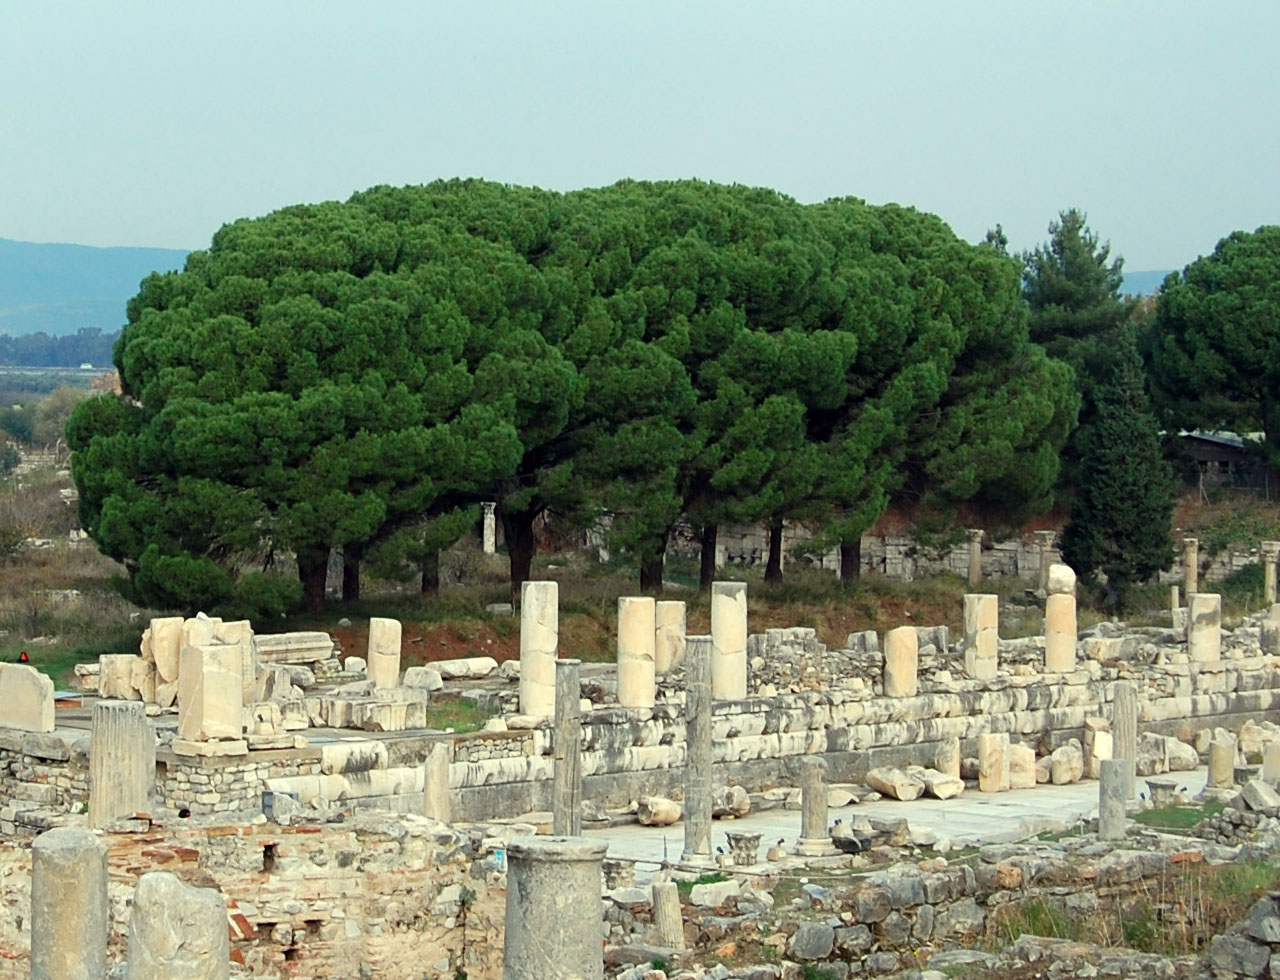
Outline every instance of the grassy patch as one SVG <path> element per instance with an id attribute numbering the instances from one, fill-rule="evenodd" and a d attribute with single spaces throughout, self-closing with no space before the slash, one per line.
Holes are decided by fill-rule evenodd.
<path id="1" fill-rule="evenodd" d="M 1157 829 L 1176 830 L 1187 830 L 1192 828 L 1205 818 L 1220 813 L 1224 808 L 1224 804 L 1216 800 L 1207 802 L 1202 805 L 1188 806 L 1171 806 L 1142 811 L 1134 815 L 1134 822 Z"/>
<path id="2" fill-rule="evenodd" d="M 676 886 L 681 897 L 688 897 L 691 893 L 694 886 L 702 884 L 711 884 L 723 882 L 729 880 L 727 876 L 718 872 L 714 872 L 704 874 L 695 879 L 687 881 L 678 881 Z"/>
<path id="3" fill-rule="evenodd" d="M 426 708 L 426 724 L 428 728 L 451 729 L 458 733 L 467 733 L 479 730 L 491 716 L 489 712 L 482 710 L 476 703 L 458 698 L 433 700 Z"/>

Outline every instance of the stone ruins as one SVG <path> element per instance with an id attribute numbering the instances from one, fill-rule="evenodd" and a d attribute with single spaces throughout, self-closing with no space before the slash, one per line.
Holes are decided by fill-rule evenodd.
<path id="1" fill-rule="evenodd" d="M 400 622 L 371 619 L 365 651 L 339 651 L 327 633 L 256 634 L 246 622 L 158 617 L 143 631 L 138 654 L 108 656 L 78 672 L 88 692 L 66 696 L 29 666 L 0 664 L 0 893 L 13 914 L 0 920 L 0 975 L 39 978 L 466 977 L 476 980 L 594 977 L 789 980 L 807 963 L 836 977 L 911 974 L 932 980 L 963 964 L 999 977 L 1045 957 L 1100 970 L 1098 956 L 1026 937 L 995 954 L 982 946 L 1014 904 L 1035 898 L 1108 908 L 1183 865 L 1214 866 L 1280 850 L 1280 620 L 1280 605 L 1226 630 L 1219 596 L 1199 591 L 1192 573 L 1166 627 L 1078 626 L 1073 571 L 1046 559 L 1039 570 L 1045 629 L 1036 637 L 1000 638 L 1001 599 L 978 591 L 963 598 L 963 635 L 921 624 L 850 635 L 843 649 L 829 650 L 805 627 L 750 633 L 747 585 L 714 583 L 708 635 L 687 635 L 685 603 L 620 596 L 615 664 L 560 658 L 557 583 L 528 581 L 521 590 L 519 663 L 472 657 L 402 670 Z M 1259 976 L 1280 958 L 1280 893 L 1270 894 L 1241 929 L 1215 937 L 1199 963 L 1217 976 Z M 1223 804 L 1187 835 L 1169 836 L 1133 823 L 1135 811 L 1195 799 Z M 465 700 L 490 716 L 478 732 L 428 728 L 429 708 L 438 699 Z M 1181 975 L 1182 962 L 1130 952 L 1108 952 L 1117 975 Z"/>

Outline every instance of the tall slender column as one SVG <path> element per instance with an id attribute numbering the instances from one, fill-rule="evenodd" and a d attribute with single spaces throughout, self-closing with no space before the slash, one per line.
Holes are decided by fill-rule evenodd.
<path id="1" fill-rule="evenodd" d="M 885 697 L 916 697 L 918 686 L 918 635 L 914 626 L 904 626 L 886 632 L 885 637 L 883 692 Z"/>
<path id="2" fill-rule="evenodd" d="M 712 689 L 714 698 L 725 700 L 743 700 L 747 692 L 747 585 L 742 582 L 714 582 L 712 587 L 711 630 L 713 649 Z"/>
<path id="3" fill-rule="evenodd" d="M 685 650 L 687 619 L 685 601 L 661 600 L 655 604 L 655 669 L 657 673 L 664 674 L 670 670 L 683 664 L 685 655 Z"/>
<path id="4" fill-rule="evenodd" d="M 1198 539 L 1194 537 L 1186 537 L 1182 539 L 1183 548 L 1184 590 L 1187 595 L 1198 592 Z"/>
<path id="5" fill-rule="evenodd" d="M 684 862 L 709 861 L 711 854 L 712 788 L 713 774 L 712 703 L 712 642 L 710 636 L 689 636 L 686 648 L 686 698 L 685 703 L 686 743 L 686 761 L 684 787 L 684 846 L 682 858 Z"/>
<path id="6" fill-rule="evenodd" d="M 507 849 L 508 873 L 504 938 L 503 980 L 603 980 L 603 950 L 600 913 L 602 861 L 607 848 L 606 842 L 572 837 L 525 837 L 512 840 Z"/>
<path id="7" fill-rule="evenodd" d="M 983 529 L 972 528 L 967 530 L 969 549 L 968 574 L 968 582 L 970 586 L 976 586 L 982 579 L 981 544 L 984 533 Z"/>
<path id="8" fill-rule="evenodd" d="M 828 812 L 827 788 L 825 782 L 825 764 L 819 757 L 807 757 L 801 760 L 801 832 L 795 848 L 796 854 L 803 856 L 821 856 L 836 853 L 827 826 Z"/>
<path id="9" fill-rule="evenodd" d="M 91 726 L 89 778 L 89 825 L 94 828 L 105 828 L 114 820 L 149 811 L 151 794 L 155 779 L 155 738 L 148 724 L 143 703 L 131 701 L 100 701 L 94 705 Z"/>
<path id="10" fill-rule="evenodd" d="M 558 639 L 558 584 L 553 581 L 527 581 L 522 585 L 521 604 L 519 703 L 522 714 L 546 717 L 554 714 L 555 688 L 554 664 L 557 657 Z"/>
<path id="11" fill-rule="evenodd" d="M 1136 790 L 1136 768 L 1138 707 L 1136 687 L 1130 681 L 1117 681 L 1114 686 L 1112 723 L 1113 745 L 1113 758 L 1123 761 L 1125 765 L 1124 778 L 1125 801 L 1134 798 Z"/>
<path id="12" fill-rule="evenodd" d="M 553 732 L 553 833 L 558 836 L 580 836 L 582 831 L 581 703 L 580 682 L 580 659 L 563 659 L 556 662 L 555 718 Z"/>
<path id="13" fill-rule="evenodd" d="M 1038 547 L 1038 556 L 1039 562 L 1037 584 L 1037 590 L 1044 594 L 1047 590 L 1052 546 L 1056 536 L 1056 532 L 1049 530 L 1040 530 L 1033 533 Z"/>
<path id="14" fill-rule="evenodd" d="M 452 822 L 453 816 L 450 783 L 450 774 L 453 752 L 452 740 L 442 739 L 430 745 L 424 765 L 424 816 L 446 823 Z"/>
<path id="15" fill-rule="evenodd" d="M 1264 569 L 1264 601 L 1269 605 L 1276 602 L 1277 592 L 1277 563 L 1280 559 L 1280 541 L 1262 541 L 1261 546 L 1261 552 Z"/>
<path id="16" fill-rule="evenodd" d="M 621 706 L 632 708 L 653 708 L 656 696 L 655 663 L 656 625 L 655 616 L 655 600 L 650 597 L 619 597 L 618 603 L 617 648 L 617 671 L 618 701 Z"/>
<path id="17" fill-rule="evenodd" d="M 1099 817 L 1098 836 L 1104 840 L 1117 840 L 1124 838 L 1126 803 L 1128 798 L 1126 782 L 1128 778 L 1127 761 L 1122 759 L 1105 759 L 1100 761 L 1099 800 Z"/>
<path id="18" fill-rule="evenodd" d="M 32 845 L 31 926 L 31 980 L 102 980 L 107 971 L 107 947 L 110 913 L 108 894 L 107 846 L 104 839 L 85 829 L 66 827 L 52 829 L 36 837 Z"/>
<path id="19" fill-rule="evenodd" d="M 496 502 L 485 502 L 481 504 L 483 516 L 482 539 L 483 554 L 496 554 L 496 519 L 495 514 Z"/>
<path id="20" fill-rule="evenodd" d="M 995 677 L 998 671 L 998 652 L 999 596 L 994 594 L 965 594 L 963 601 L 965 670 L 969 677 L 976 679 L 990 679 Z"/>

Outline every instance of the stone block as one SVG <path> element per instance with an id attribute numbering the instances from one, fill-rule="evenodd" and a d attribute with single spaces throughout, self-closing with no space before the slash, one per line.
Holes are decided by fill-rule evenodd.
<path id="1" fill-rule="evenodd" d="M 1009 749 L 1009 763 L 1010 789 L 1030 789 L 1036 787 L 1036 761 L 1035 750 L 1030 746 L 1019 744 L 1010 744 Z"/>
<path id="2" fill-rule="evenodd" d="M 1064 595 L 1075 596 L 1077 577 L 1075 572 L 1068 565 L 1057 563 L 1049 565 L 1046 590 L 1049 595 Z"/>
<path id="3" fill-rule="evenodd" d="M 1221 658 L 1221 596 L 1217 594 L 1196 592 L 1188 595 L 1188 652 L 1192 662 L 1209 663 L 1218 662 Z"/>
<path id="4" fill-rule="evenodd" d="M 134 893 L 128 943 L 128 980 L 170 980 L 175 977 L 191 980 L 227 980 L 230 970 L 230 952 L 226 905 L 217 890 L 188 886 L 171 872 L 153 871 L 141 875 Z"/>
<path id="5" fill-rule="evenodd" d="M 686 650 L 686 603 L 682 601 L 662 600 L 656 603 L 655 612 L 655 669 L 657 673 L 664 673 L 683 664 Z"/>
<path id="6" fill-rule="evenodd" d="M 883 795 L 903 801 L 915 800 L 922 794 L 925 788 L 924 781 L 900 769 L 893 767 L 877 767 L 868 771 L 865 780 L 870 787 Z"/>
<path id="7" fill-rule="evenodd" d="M 990 679 L 996 677 L 998 670 L 998 624 L 999 596 L 992 594 L 965 594 L 964 599 L 964 644 L 965 670 L 969 677 L 976 679 Z"/>
<path id="8" fill-rule="evenodd" d="M 178 737 L 187 740 L 241 739 L 243 732 L 243 694 L 242 649 L 240 645 L 209 644 L 183 647 L 180 666 Z"/>
<path id="9" fill-rule="evenodd" d="M 157 683 L 172 682 L 177 681 L 179 675 L 182 634 L 184 621 L 182 617 L 160 617 L 150 620 L 149 634 L 151 659 L 155 664 L 156 671 L 159 676 Z"/>
<path id="10" fill-rule="evenodd" d="M 54 687 L 51 679 L 30 665 L 11 663 L 0 663 L 0 691 L 4 692 L 0 700 L 0 727 L 30 732 L 52 732 L 55 726 L 53 697 Z"/>
<path id="11" fill-rule="evenodd" d="M 473 679 L 482 679 L 487 677 L 497 669 L 498 665 L 496 660 L 491 657 L 473 657 L 433 662 L 430 666 L 440 674 L 442 680 Z"/>
<path id="12" fill-rule="evenodd" d="M 388 618 L 375 617 L 370 619 L 367 650 L 367 669 L 369 679 L 373 681 L 375 688 L 390 689 L 399 686 L 400 680 L 401 641 L 402 629 L 400 621 Z"/>
<path id="13" fill-rule="evenodd" d="M 442 676 L 439 671 L 431 667 L 419 666 L 415 666 L 405 669 L 403 681 L 404 686 L 420 689 L 430 692 L 442 689 L 444 685 Z"/>
<path id="14" fill-rule="evenodd" d="M 905 626 L 888 631 L 885 636 L 884 696 L 889 697 L 915 697 L 918 689 L 918 636 L 915 627 Z"/>
<path id="15" fill-rule="evenodd" d="M 979 777 L 979 789 L 983 792 L 1003 792 L 1010 788 L 1009 738 L 1007 733 L 984 733 L 977 737 Z"/>
<path id="16" fill-rule="evenodd" d="M 133 687 L 134 664 L 143 662 L 139 656 L 128 654 L 103 654 L 99 658 L 98 692 L 100 697 L 115 700 L 140 700 L 139 692 Z"/>
<path id="17" fill-rule="evenodd" d="M 259 665 L 271 663 L 310 663 L 332 659 L 334 650 L 333 638 L 325 631 L 302 631 L 279 634 L 254 635 L 252 642 L 256 659 Z"/>
<path id="18" fill-rule="evenodd" d="M 618 603 L 617 668 L 618 702 L 625 708 L 652 708 L 655 703 L 655 649 L 656 635 L 655 600 L 650 597 L 619 597 Z"/>

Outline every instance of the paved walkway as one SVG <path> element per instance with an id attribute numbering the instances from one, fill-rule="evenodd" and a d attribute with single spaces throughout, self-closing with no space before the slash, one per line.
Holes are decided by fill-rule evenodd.
<path id="1" fill-rule="evenodd" d="M 829 810 L 830 821 L 861 816 L 879 819 L 906 818 L 913 829 L 928 828 L 958 846 L 1016 841 L 1047 830 L 1061 830 L 1098 813 L 1098 782 L 1090 780 L 1064 786 L 1042 785 L 1032 789 L 985 795 L 971 788 L 958 797 L 944 801 L 927 799 L 905 802 L 888 799 Z M 662 860 L 678 861 L 683 847 L 683 824 L 666 827 L 644 827 L 634 825 L 586 831 L 586 836 L 609 841 L 608 857 L 642 862 L 638 872 L 643 880 Z M 751 814 L 741 819 L 713 821 L 712 846 L 726 847 L 725 832 L 761 833 L 761 861 L 765 850 L 782 838 L 790 851 L 799 833 L 800 811 L 777 809 Z M 1207 771 L 1203 766 L 1196 771 L 1172 774 L 1194 795 L 1206 785 Z M 1138 778 L 1139 791 L 1146 792 L 1145 780 Z"/>

